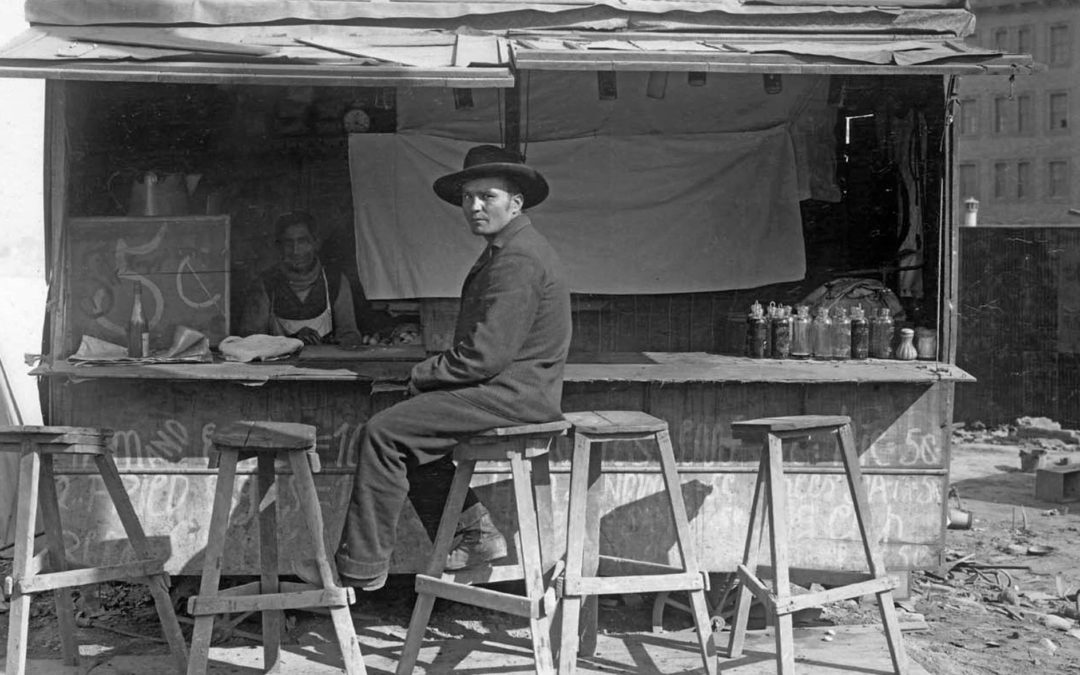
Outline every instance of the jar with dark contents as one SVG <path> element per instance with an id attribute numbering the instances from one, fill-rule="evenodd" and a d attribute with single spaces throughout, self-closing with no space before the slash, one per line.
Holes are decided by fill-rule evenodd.
<path id="1" fill-rule="evenodd" d="M 892 357 L 892 342 L 894 335 L 894 323 L 889 308 L 880 308 L 877 319 L 871 322 L 870 331 L 870 356 L 874 358 L 888 359 Z"/>
<path id="2" fill-rule="evenodd" d="M 861 360 L 869 358 L 869 325 L 865 317 L 864 309 L 860 306 L 851 307 L 851 358 Z"/>
<path id="3" fill-rule="evenodd" d="M 755 301 L 751 308 L 747 321 L 746 350 L 746 355 L 753 358 L 764 358 L 766 354 L 766 345 L 768 334 L 768 329 L 763 308 L 760 303 Z"/>
<path id="4" fill-rule="evenodd" d="M 775 315 L 772 319 L 770 324 L 771 354 L 773 358 L 784 359 L 789 358 L 791 353 L 792 337 L 792 325 L 791 308 L 787 306 L 777 307 Z"/>

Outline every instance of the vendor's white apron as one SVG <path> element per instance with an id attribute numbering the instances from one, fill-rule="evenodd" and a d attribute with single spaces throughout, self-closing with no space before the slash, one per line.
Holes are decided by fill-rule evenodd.
<path id="1" fill-rule="evenodd" d="M 323 270 L 322 277 L 324 285 L 326 308 L 323 313 L 311 319 L 299 320 L 292 320 L 278 317 L 271 306 L 271 314 L 273 318 L 273 325 L 276 335 L 293 336 L 303 328 L 312 328 L 320 337 L 324 337 L 332 332 L 333 328 L 331 305 L 329 294 L 329 287 Z"/>

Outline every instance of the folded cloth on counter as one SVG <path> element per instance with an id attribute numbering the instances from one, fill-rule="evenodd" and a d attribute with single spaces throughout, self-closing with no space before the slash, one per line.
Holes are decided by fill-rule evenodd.
<path id="1" fill-rule="evenodd" d="M 304 344 L 301 340 L 282 336 L 274 336 L 263 334 L 255 334 L 246 337 L 230 336 L 222 340 L 218 348 L 226 360 L 232 361 L 247 362 L 260 360 L 264 361 L 285 358 L 292 355 L 300 350 Z"/>
<path id="2" fill-rule="evenodd" d="M 128 348 L 88 335 L 82 337 L 78 350 L 67 358 L 69 362 L 77 365 L 114 364 L 141 364 L 211 362 L 213 358 L 209 346 L 208 338 L 199 331 L 183 325 L 176 327 L 172 342 L 166 350 L 142 357 L 130 357 Z"/>

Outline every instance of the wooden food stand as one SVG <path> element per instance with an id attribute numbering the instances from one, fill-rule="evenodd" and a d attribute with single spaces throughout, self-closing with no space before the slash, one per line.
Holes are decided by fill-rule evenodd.
<path id="1" fill-rule="evenodd" d="M 796 220 L 798 270 L 768 270 L 782 258 L 756 255 L 749 284 L 689 289 L 637 279 L 630 292 L 596 292 L 610 277 L 576 287 L 571 364 L 567 367 L 563 410 L 635 408 L 669 420 L 701 563 L 710 571 L 732 571 L 747 521 L 757 451 L 730 438 L 731 421 L 768 415 L 843 414 L 853 416 L 877 531 L 885 531 L 886 565 L 899 571 L 931 566 L 942 561 L 954 384 L 972 379 L 955 364 L 956 239 L 949 102 L 953 75 L 1023 69 L 1023 59 L 969 49 L 962 42 L 971 14 L 948 3 L 914 2 L 886 12 L 855 2 L 837 14 L 802 5 L 636 2 L 585 6 L 494 3 L 484 11 L 453 3 L 337 3 L 334 16 L 288 14 L 296 3 L 261 3 L 257 18 L 246 3 L 189 17 L 179 2 L 149 2 L 138 27 L 106 9 L 89 18 L 55 0 L 30 1 L 31 32 L 0 52 L 0 75 L 47 78 L 46 240 L 50 251 L 49 353 L 37 370 L 47 402 L 46 423 L 112 427 L 125 486 L 171 572 L 199 572 L 216 472 L 207 466 L 213 428 L 240 418 L 315 424 L 324 472 L 316 478 L 332 544 L 343 526 L 358 431 L 372 413 L 394 403 L 422 344 L 382 346 L 348 354 L 327 346 L 282 362 L 78 366 L 67 361 L 85 332 L 113 330 L 103 321 L 130 306 L 123 291 L 136 273 L 168 290 L 150 336 L 161 347 L 182 323 L 220 340 L 243 297 L 240 290 L 270 258 L 274 214 L 306 207 L 326 226 L 324 256 L 391 313 L 431 293 L 390 297 L 373 281 L 368 249 L 379 246 L 380 193 L 357 189 L 392 174 L 408 184 L 407 144 L 428 133 L 432 144 L 498 142 L 527 150 L 563 196 L 587 189 L 559 179 L 562 165 L 545 159 L 565 128 L 621 148 L 650 143 L 669 153 L 678 135 L 692 148 L 705 134 L 774 129 L 783 147 L 807 106 L 826 117 L 810 120 L 818 164 L 791 204 Z M 741 357 L 745 310 L 755 300 L 794 304 L 820 284 L 866 268 L 898 289 L 904 272 L 918 272 L 919 288 L 902 298 L 910 323 L 936 330 L 938 357 L 929 360 L 803 361 Z M 801 567 L 837 570 L 858 564 L 862 554 L 838 456 L 830 444 L 814 440 L 796 447 L 789 485 Z M 663 562 L 673 553 L 668 523 L 653 505 L 662 477 L 627 446 L 606 482 L 602 553 Z M 119 526 L 101 514 L 101 485 L 75 464 L 64 467 L 60 495 L 73 557 L 104 563 L 120 555 Z M 135 216 L 118 186 L 134 186 L 150 170 L 195 177 L 187 214 Z M 238 486 L 225 571 L 251 574 L 256 551 L 253 466 Z M 404 520 L 393 572 L 420 571 L 430 544 L 411 512 Z M 215 224 L 203 238 L 158 240 L 168 254 L 154 257 L 145 237 L 115 234 L 126 227 L 156 232 L 168 221 L 170 234 Z M 494 466 L 474 483 L 497 517 L 507 496 L 507 475 Z M 578 231 L 630 272 L 619 256 L 652 244 L 588 232 L 588 221 Z M 82 231 L 89 218 L 100 225 L 100 251 L 143 251 L 88 264 Z M 725 267 L 751 256 L 738 237 L 680 243 L 726 251 Z M 552 236 L 575 274 L 586 275 L 571 229 Z M 920 223 L 916 258 L 902 258 L 897 223 Z M 737 195 L 715 215 L 756 228 Z M 567 491 L 566 448 L 558 449 L 555 490 Z M 302 527 L 287 514 L 281 552 L 292 556 L 289 534 Z M 916 161 L 901 160 L 900 136 L 920 150 Z M 554 207 L 535 216 L 540 230 L 560 217 Z M 640 113 L 645 100 L 664 106 L 663 117 Z M 900 120 L 918 120 L 915 135 L 904 137 Z M 621 181 L 605 187 L 618 208 Z M 400 228 L 418 226 L 398 213 Z"/>

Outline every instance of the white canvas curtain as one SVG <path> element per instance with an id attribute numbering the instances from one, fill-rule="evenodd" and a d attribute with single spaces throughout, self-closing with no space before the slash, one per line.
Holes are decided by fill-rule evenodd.
<path id="1" fill-rule="evenodd" d="M 552 187 L 550 199 L 530 212 L 538 229 L 548 237 L 565 263 L 573 291 L 582 293 L 635 294 L 716 291 L 802 279 L 805 267 L 793 142 L 785 124 L 765 129 L 745 132 L 581 137 L 529 143 L 528 162 L 544 174 Z M 458 209 L 440 201 L 430 189 L 434 178 L 460 168 L 462 159 L 474 142 L 417 133 L 351 135 L 349 149 L 353 189 L 359 275 L 369 299 L 458 296 L 463 278 L 484 243 L 469 233 Z"/>

